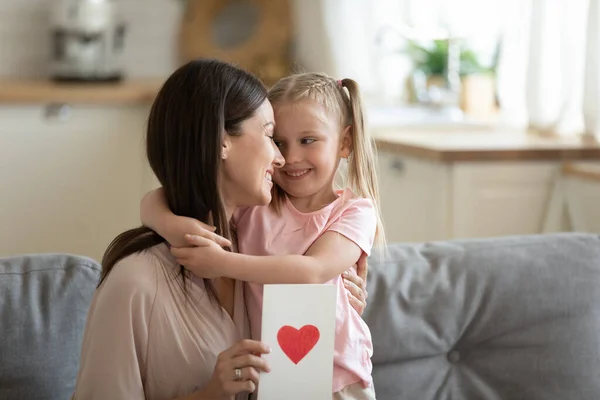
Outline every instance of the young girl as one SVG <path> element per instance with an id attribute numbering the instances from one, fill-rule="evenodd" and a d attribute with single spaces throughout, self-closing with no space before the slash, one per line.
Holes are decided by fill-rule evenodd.
<path id="1" fill-rule="evenodd" d="M 182 231 L 181 220 L 168 213 L 165 200 L 154 197 L 142 204 L 142 221 L 161 234 L 166 233 L 166 240 L 178 240 L 184 234 L 193 248 L 173 248 L 172 252 L 180 263 L 204 278 L 227 277 L 249 282 L 246 299 L 253 338 L 260 339 L 262 300 L 262 284 L 285 283 L 332 283 L 338 286 L 336 321 L 333 386 L 333 399 L 376 399 L 371 374 L 372 343 L 369 329 L 356 311 L 350 306 L 340 275 L 354 265 L 363 254 L 369 254 L 376 235 L 383 244 L 383 232 L 378 207 L 378 190 L 375 171 L 375 144 L 364 129 L 362 109 L 358 85 L 351 79 L 335 80 L 325 75 L 310 73 L 295 75 L 282 79 L 270 90 L 269 97 L 274 109 L 276 126 L 274 139 L 287 164 L 274 172 L 274 199 L 270 206 L 258 206 L 238 209 L 234 217 L 240 254 L 226 251 L 213 241 Z M 334 180 L 342 159 L 347 165 L 348 188 L 336 190 Z"/>

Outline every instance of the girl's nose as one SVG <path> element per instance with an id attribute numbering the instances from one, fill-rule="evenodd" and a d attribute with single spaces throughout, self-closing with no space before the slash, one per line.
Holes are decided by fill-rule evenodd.
<path id="1" fill-rule="evenodd" d="M 285 159 L 285 163 L 289 165 L 289 164 L 293 164 L 302 161 L 302 157 L 298 148 L 295 148 L 295 146 L 287 145 L 285 145 L 281 153 Z"/>

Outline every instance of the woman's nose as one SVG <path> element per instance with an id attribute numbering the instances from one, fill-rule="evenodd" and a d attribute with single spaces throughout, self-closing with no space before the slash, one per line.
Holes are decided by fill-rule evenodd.
<path id="1" fill-rule="evenodd" d="M 273 162 L 274 167 L 276 168 L 280 168 L 284 166 L 285 164 L 285 160 L 280 151 L 278 147 L 274 144 L 273 144 L 275 152 Z"/>

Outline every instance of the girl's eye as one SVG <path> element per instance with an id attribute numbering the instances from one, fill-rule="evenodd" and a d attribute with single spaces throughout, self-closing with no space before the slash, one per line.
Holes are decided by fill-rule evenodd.
<path id="1" fill-rule="evenodd" d="M 301 144 L 310 144 L 316 141 L 314 140 L 316 139 L 309 138 L 305 138 L 301 140 Z"/>
<path id="2" fill-rule="evenodd" d="M 283 145 L 282 142 L 281 142 L 277 140 L 273 139 L 273 141 L 276 147 L 280 148 Z"/>

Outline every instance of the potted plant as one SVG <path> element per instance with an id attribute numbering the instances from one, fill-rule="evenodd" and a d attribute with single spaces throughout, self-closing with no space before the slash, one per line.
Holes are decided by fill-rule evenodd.
<path id="1" fill-rule="evenodd" d="M 486 65 L 481 61 L 481 57 L 473 50 L 463 44 L 460 46 L 459 71 L 461 84 L 460 97 L 460 106 L 466 114 L 489 114 L 495 111 L 496 107 L 495 86 L 495 72 L 497 61 L 497 51 L 491 63 Z M 413 61 L 415 70 L 427 77 L 427 88 L 434 86 L 446 86 L 446 76 L 448 64 L 449 40 L 435 40 L 426 42 L 409 41 L 407 52 Z M 414 93 L 416 88 L 412 88 Z"/>

